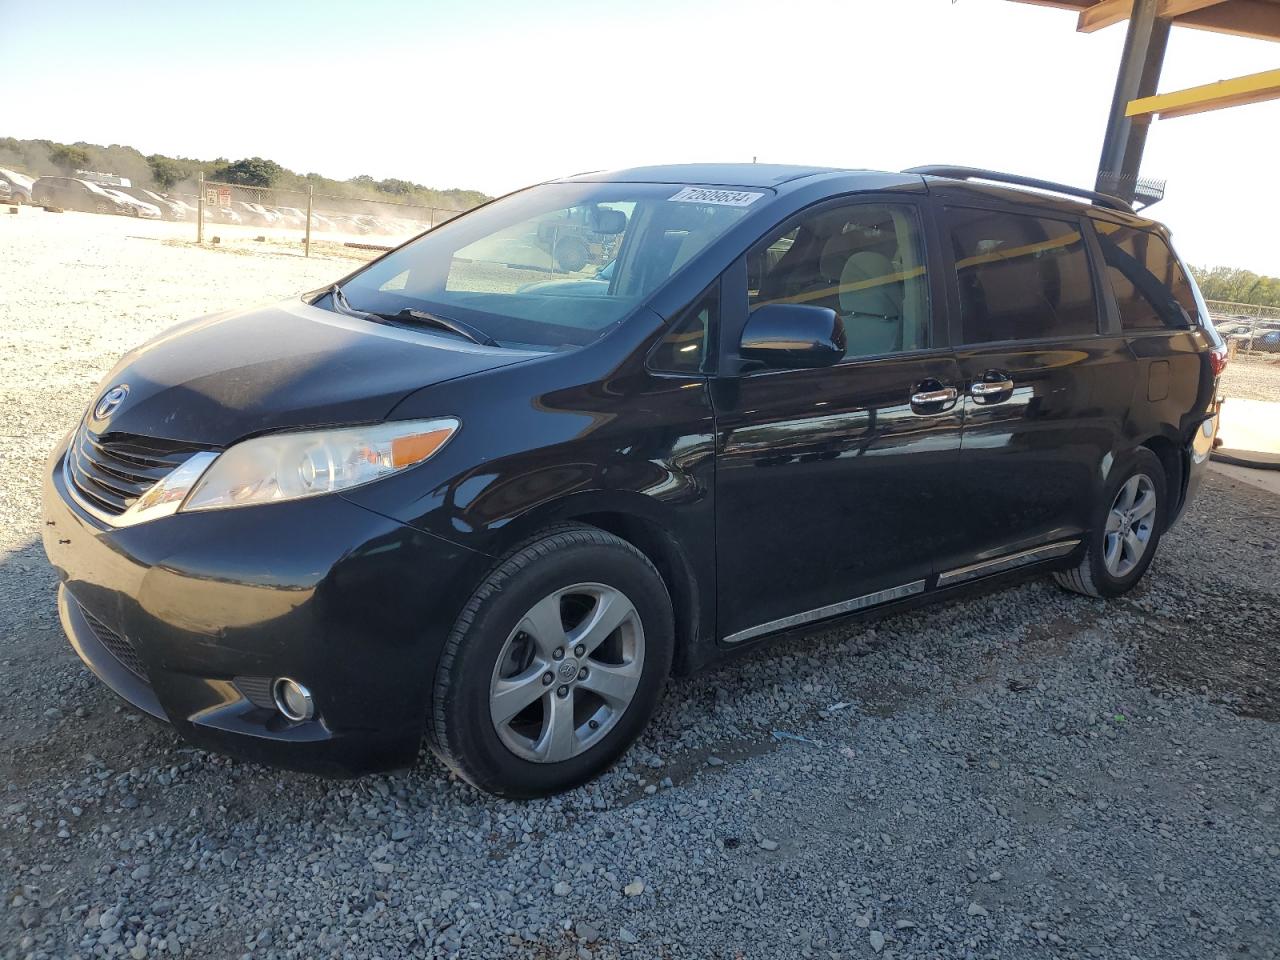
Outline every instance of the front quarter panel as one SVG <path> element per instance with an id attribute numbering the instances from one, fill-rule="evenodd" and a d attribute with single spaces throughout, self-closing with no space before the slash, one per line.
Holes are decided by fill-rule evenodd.
<path id="1" fill-rule="evenodd" d="M 644 356 L 666 329 L 658 316 L 645 312 L 591 347 L 438 385 L 414 394 L 394 411 L 396 420 L 456 415 L 463 426 L 440 453 L 421 467 L 343 494 L 356 504 L 494 558 L 537 530 L 558 521 L 603 515 L 631 517 L 661 530 L 675 541 L 700 585 L 699 596 L 707 594 L 714 565 L 714 429 L 705 376 L 664 376 L 647 371 Z"/>

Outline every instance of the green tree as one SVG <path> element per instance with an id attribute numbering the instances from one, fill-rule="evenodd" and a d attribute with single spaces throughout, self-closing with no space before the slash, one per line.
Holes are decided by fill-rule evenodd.
<path id="1" fill-rule="evenodd" d="M 1191 270 L 1206 299 L 1246 304 L 1280 307 L 1280 278 L 1265 277 L 1243 269 L 1222 266 L 1208 267 L 1191 266 Z"/>
<path id="2" fill-rule="evenodd" d="M 152 181 L 163 191 L 170 190 L 179 183 L 189 178 L 190 170 L 172 159 L 158 154 L 154 154 L 145 158 L 150 168 Z"/>
<path id="3" fill-rule="evenodd" d="M 414 192 L 415 185 L 409 181 L 393 178 L 389 178 L 381 181 L 376 184 L 376 188 L 382 192 L 398 196 L 407 196 Z"/>
<path id="4" fill-rule="evenodd" d="M 252 157 L 239 160 L 226 166 L 217 172 L 217 179 L 230 183 L 250 186 L 269 187 L 275 184 L 285 173 L 284 169 L 273 161 L 258 157 Z"/>
<path id="5" fill-rule="evenodd" d="M 89 153 L 84 149 L 74 145 L 54 144 L 49 151 L 49 161 L 60 170 L 69 175 L 80 169 L 86 169 L 89 163 Z"/>

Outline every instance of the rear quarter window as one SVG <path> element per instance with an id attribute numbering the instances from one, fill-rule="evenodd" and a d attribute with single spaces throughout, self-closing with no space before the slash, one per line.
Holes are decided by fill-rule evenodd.
<path id="1" fill-rule="evenodd" d="M 1139 331 L 1189 328 L 1199 312 L 1192 284 L 1165 240 L 1152 231 L 1101 221 L 1094 221 L 1108 277 L 1119 310 L 1122 330 Z"/>

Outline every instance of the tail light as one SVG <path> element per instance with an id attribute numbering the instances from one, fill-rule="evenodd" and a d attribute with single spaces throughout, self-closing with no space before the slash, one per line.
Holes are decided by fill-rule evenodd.
<path id="1" fill-rule="evenodd" d="M 1228 352 L 1227 347 L 1223 345 L 1212 350 L 1209 354 L 1210 364 L 1216 379 L 1224 373 L 1228 360 Z"/>

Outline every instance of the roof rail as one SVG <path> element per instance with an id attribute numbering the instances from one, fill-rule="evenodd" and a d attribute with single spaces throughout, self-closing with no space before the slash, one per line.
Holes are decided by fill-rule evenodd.
<path id="1" fill-rule="evenodd" d="M 1048 191 L 1086 199 L 1097 205 L 1128 213 L 1134 213 L 1132 205 L 1121 199 L 1107 194 L 1045 180 L 966 166 L 926 165 L 905 169 L 903 173 L 963 180 L 982 180 Z"/>

